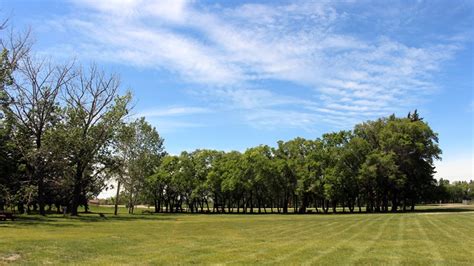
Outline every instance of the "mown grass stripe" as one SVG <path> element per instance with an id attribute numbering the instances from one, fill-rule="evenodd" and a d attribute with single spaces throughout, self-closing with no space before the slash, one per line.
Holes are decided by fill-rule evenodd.
<path id="1" fill-rule="evenodd" d="M 386 231 L 387 225 L 392 221 L 395 216 L 390 214 L 386 214 L 390 216 L 388 217 L 390 218 L 383 217 L 385 218 L 382 224 L 381 225 L 379 224 L 377 229 L 372 232 L 378 231 L 377 232 L 371 239 L 365 243 L 360 243 L 360 245 L 355 247 L 355 251 L 353 255 L 349 258 L 349 263 L 357 263 L 357 261 L 367 253 L 364 252 L 366 252 L 372 248 L 376 245 L 377 241 L 381 239 L 383 235 Z"/>
<path id="2" fill-rule="evenodd" d="M 420 220 L 421 220 L 423 216 L 420 216 L 415 218 L 415 225 L 416 223 L 418 229 L 417 232 L 419 232 L 420 240 L 421 241 L 425 244 L 429 253 L 432 257 L 427 259 L 431 260 L 431 263 L 438 265 L 441 265 L 444 261 L 444 260 L 439 250 L 439 246 L 436 245 L 429 237 L 424 225 L 421 225 Z"/>
<path id="3" fill-rule="evenodd" d="M 373 217 L 373 219 L 368 219 L 369 223 L 367 224 L 363 224 L 358 231 L 350 236 L 351 237 L 346 238 L 342 238 L 337 244 L 330 247 L 329 249 L 321 251 L 317 256 L 313 256 L 308 260 L 304 262 L 304 265 L 309 265 L 315 262 L 319 261 L 323 258 L 331 254 L 336 251 L 339 247 L 347 243 L 356 238 L 361 234 L 366 231 L 370 230 L 370 226 L 377 223 L 377 221 L 381 219 L 381 215 L 380 217 Z M 353 226 L 344 230 L 337 234 L 337 235 L 341 235 L 345 233 L 356 226 Z"/>

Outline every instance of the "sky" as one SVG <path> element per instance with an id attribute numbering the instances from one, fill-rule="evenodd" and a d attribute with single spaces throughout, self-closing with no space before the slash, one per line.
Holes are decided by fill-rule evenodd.
<path id="1" fill-rule="evenodd" d="M 279 140 L 288 140 L 298 137 L 314 139 L 327 132 L 353 128 L 355 124 L 393 114 L 403 116 L 416 108 L 439 136 L 443 159 L 436 162 L 437 177 L 452 180 L 468 180 L 474 178 L 474 60 L 473 33 L 474 1 L 263 1 L 125 0 L 110 1 L 80 0 L 67 1 L 1 0 L 0 15 L 9 18 L 9 24 L 20 31 L 30 26 L 35 43 L 34 52 L 40 56 L 46 56 L 59 63 L 74 59 L 81 65 L 95 63 L 106 71 L 121 75 L 122 91 L 130 90 L 133 94 L 133 117 L 145 116 L 165 140 L 166 150 L 172 154 L 202 148 L 243 151 L 247 148 L 261 144 L 274 145 Z"/>

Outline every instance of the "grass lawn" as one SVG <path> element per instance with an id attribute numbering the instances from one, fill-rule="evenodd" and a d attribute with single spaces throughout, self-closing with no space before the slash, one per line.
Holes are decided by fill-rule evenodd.
<path id="1" fill-rule="evenodd" d="M 76 218 L 64 218 L 55 214 L 45 217 L 33 216 L 22 216 L 16 221 L 0 222 L 0 263 L 39 264 L 47 263 L 58 264 L 78 263 L 83 264 L 187 264 L 192 263 L 215 264 L 264 264 L 388 264 L 421 265 L 444 264 L 474 265 L 474 208 L 470 207 L 465 209 L 424 207 L 424 211 L 417 213 L 382 214 L 322 215 L 203 215 L 171 214 L 147 215 L 121 215 L 117 217 L 106 213 L 106 220 L 95 214 L 89 214 Z M 113 213 L 113 208 L 100 208 L 93 211 Z"/>

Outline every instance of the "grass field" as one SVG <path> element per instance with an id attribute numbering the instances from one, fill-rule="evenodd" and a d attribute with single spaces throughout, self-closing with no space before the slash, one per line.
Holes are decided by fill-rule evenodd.
<path id="1" fill-rule="evenodd" d="M 440 264 L 474 265 L 474 207 L 464 209 L 446 208 L 432 209 L 425 207 L 423 212 L 415 213 L 384 214 L 320 215 L 202 215 L 172 214 L 148 215 L 121 215 L 117 217 L 106 214 L 106 220 L 95 214 L 88 214 L 74 219 L 51 215 L 45 218 L 37 216 L 23 216 L 17 221 L 0 222 L 0 263 L 39 264 L 68 264 L 72 263 L 87 264 L 188 264 L 193 263 L 214 264 L 383 264 L 425 265 Z M 94 211 L 112 212 L 112 208 L 101 208 Z"/>

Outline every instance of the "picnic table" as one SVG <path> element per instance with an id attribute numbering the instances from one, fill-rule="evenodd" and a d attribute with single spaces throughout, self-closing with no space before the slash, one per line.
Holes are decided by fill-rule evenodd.
<path id="1" fill-rule="evenodd" d="M 12 213 L 0 212 L 0 220 L 5 221 L 8 219 L 12 220 L 13 221 L 15 217 L 14 217 Z"/>

